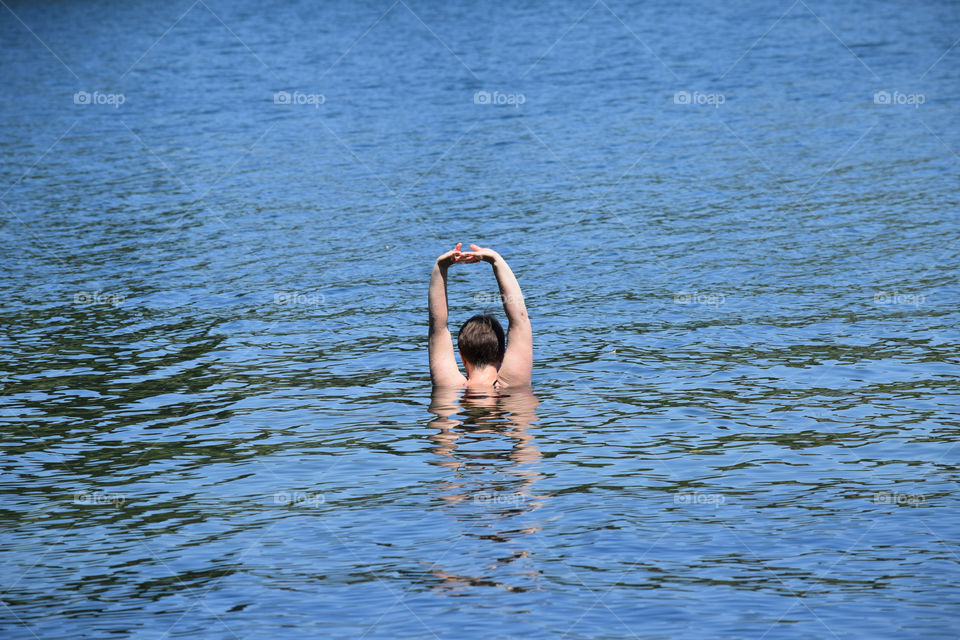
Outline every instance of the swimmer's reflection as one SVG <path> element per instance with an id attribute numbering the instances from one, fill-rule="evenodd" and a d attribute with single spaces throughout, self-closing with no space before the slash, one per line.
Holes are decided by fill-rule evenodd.
<path id="1" fill-rule="evenodd" d="M 535 411 L 539 401 L 530 389 L 481 392 L 451 388 L 434 388 L 429 411 L 437 416 L 429 424 L 437 430 L 430 435 L 437 458 L 432 462 L 453 472 L 453 479 L 441 484 L 440 498 L 448 504 L 454 517 L 465 525 L 462 532 L 465 536 L 502 543 L 517 543 L 523 536 L 540 530 L 539 523 L 530 521 L 529 514 L 541 505 L 546 496 L 533 494 L 533 485 L 544 476 L 533 468 L 542 457 L 531 431 L 537 418 Z M 447 587 L 466 586 L 497 586 L 510 590 L 523 590 L 523 587 L 507 585 L 493 576 L 464 576 L 429 562 L 433 574 Z M 498 547 L 485 570 L 498 568 L 530 555 L 529 550 Z"/>

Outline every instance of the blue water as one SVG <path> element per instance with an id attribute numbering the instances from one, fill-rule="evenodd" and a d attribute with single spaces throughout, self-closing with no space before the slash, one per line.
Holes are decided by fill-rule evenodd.
<path id="1" fill-rule="evenodd" d="M 675 638 L 956 638 L 960 614 L 958 267 L 960 12 L 954 2 L 634 3 L 612 0 L 507 4 L 423 2 L 7 2 L 0 10 L 0 227 L 2 234 L 0 629 L 4 638 Z M 426 357 L 426 291 L 432 260 L 459 241 L 493 247 L 508 259 L 525 292 L 535 335 L 534 389 L 500 398 L 431 394 Z M 499 313 L 489 267 L 459 265 L 450 270 L 451 327 L 484 308 Z"/>

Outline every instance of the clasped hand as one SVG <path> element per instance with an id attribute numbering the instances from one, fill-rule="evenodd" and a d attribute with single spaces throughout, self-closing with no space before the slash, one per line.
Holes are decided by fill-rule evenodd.
<path id="1" fill-rule="evenodd" d="M 474 263 L 482 261 L 493 263 L 498 255 L 494 250 L 487 248 L 482 248 L 474 244 L 470 244 L 471 251 L 461 251 L 462 243 L 458 243 L 454 249 L 443 254 L 437 258 L 437 262 L 440 266 L 447 267 L 452 264 L 457 263 Z"/>

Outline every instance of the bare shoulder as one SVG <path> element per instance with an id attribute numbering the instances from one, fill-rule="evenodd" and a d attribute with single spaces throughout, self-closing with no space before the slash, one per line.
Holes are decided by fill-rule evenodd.
<path id="1" fill-rule="evenodd" d="M 499 377 L 496 381 L 494 387 L 497 391 L 517 396 L 531 396 L 533 395 L 531 382 L 515 383 L 511 383 L 507 378 Z"/>
<path id="2" fill-rule="evenodd" d="M 462 389 L 467 386 L 468 379 L 463 374 L 458 372 L 456 375 L 445 375 L 442 379 L 433 381 L 433 388 L 435 391 L 446 390 L 457 390 Z"/>

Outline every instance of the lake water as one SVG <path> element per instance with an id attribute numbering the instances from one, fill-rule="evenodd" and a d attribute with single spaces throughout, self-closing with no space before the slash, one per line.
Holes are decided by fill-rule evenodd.
<path id="1" fill-rule="evenodd" d="M 615 0 L 508 4 L 423 2 L 63 2 L 7 2 L 0 12 L 0 188 L 3 435 L 0 627 L 4 638 L 589 638 L 789 638 L 956 637 L 960 621 L 958 270 L 960 11 L 952 2 L 632 3 Z M 534 389 L 500 398 L 431 392 L 426 359 L 426 293 L 432 261 L 458 241 L 494 247 L 507 258 L 524 289 L 535 335 Z M 451 268 L 451 328 L 484 308 L 501 315 L 489 266 Z"/>

